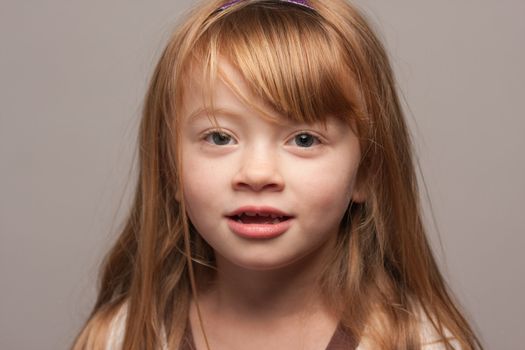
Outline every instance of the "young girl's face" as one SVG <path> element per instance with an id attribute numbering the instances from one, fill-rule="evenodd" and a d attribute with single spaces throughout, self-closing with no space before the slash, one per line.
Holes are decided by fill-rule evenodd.
<path id="1" fill-rule="evenodd" d="M 219 68 L 235 86 L 257 106 L 277 118 L 275 122 L 263 117 L 257 111 L 243 103 L 220 78 L 213 86 L 215 125 L 204 110 L 202 84 L 195 79 L 186 85 L 181 122 L 182 174 L 183 190 L 189 218 L 199 233 L 214 250 L 218 266 L 227 263 L 250 269 L 264 270 L 280 268 L 297 262 L 306 263 L 305 259 L 316 259 L 325 254 L 334 242 L 342 218 L 351 200 L 360 201 L 362 196 L 355 186 L 360 155 L 359 140 L 347 124 L 335 118 L 328 118 L 326 124 L 299 124 L 283 119 L 251 93 L 238 71 L 225 61 L 220 61 Z"/>

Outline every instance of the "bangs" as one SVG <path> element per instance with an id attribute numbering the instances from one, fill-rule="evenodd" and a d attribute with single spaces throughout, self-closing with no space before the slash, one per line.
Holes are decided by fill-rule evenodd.
<path id="1" fill-rule="evenodd" d="M 334 30 L 313 10 L 306 7 L 284 2 L 268 1 L 246 2 L 237 4 L 223 11 L 218 11 L 210 16 L 203 31 L 194 44 L 192 58 L 202 64 L 204 69 L 204 82 L 209 82 L 209 89 L 217 77 L 221 78 L 247 105 L 254 106 L 218 69 L 218 59 L 225 59 L 236 68 L 245 80 L 252 93 L 262 99 L 265 103 L 282 116 L 293 121 L 307 123 L 324 122 L 328 116 L 335 116 L 351 122 L 356 116 L 358 107 L 355 88 L 356 84 L 349 64 L 343 60 L 346 56 Z M 208 90 L 205 96 L 212 96 Z"/>

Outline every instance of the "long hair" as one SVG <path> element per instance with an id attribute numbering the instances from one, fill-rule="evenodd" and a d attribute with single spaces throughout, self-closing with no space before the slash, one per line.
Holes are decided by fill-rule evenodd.
<path id="1" fill-rule="evenodd" d="M 366 190 L 366 201 L 351 204 L 341 222 L 336 250 L 320 281 L 328 304 L 337 312 L 343 324 L 359 338 L 366 338 L 380 349 L 420 349 L 421 315 L 426 316 L 447 348 L 453 348 L 448 339 L 452 337 L 465 349 L 476 349 L 482 346 L 450 294 L 431 251 L 423 226 L 411 142 L 396 90 L 393 74 L 385 50 L 362 14 L 345 0 L 309 0 L 310 8 L 280 1 L 246 0 L 220 11 L 223 0 L 205 1 L 191 12 L 170 39 L 156 67 L 145 98 L 139 137 L 139 173 L 134 202 L 122 233 L 105 260 L 98 297 L 91 315 L 75 343 L 74 350 L 104 347 L 111 321 L 124 303 L 130 315 L 125 324 L 124 349 L 159 349 L 163 343 L 175 350 L 180 346 L 188 318 L 190 298 L 197 292 L 194 263 L 213 264 L 213 251 L 192 228 L 185 211 L 178 142 L 179 122 L 185 84 L 195 63 L 202 68 L 204 81 L 212 82 L 219 75 L 218 59 L 225 59 L 241 73 L 253 93 L 290 119 L 306 123 L 324 121 L 330 115 L 336 115 L 355 126 L 362 152 L 358 181 Z"/>

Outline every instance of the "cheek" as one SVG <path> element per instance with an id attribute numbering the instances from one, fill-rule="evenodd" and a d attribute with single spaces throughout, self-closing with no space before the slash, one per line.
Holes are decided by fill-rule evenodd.
<path id="1" fill-rule="evenodd" d="M 340 170 L 335 172 L 326 171 L 325 174 L 314 176 L 304 176 L 303 188 L 312 190 L 310 194 L 326 201 L 339 197 L 350 198 L 355 182 L 355 173 L 346 173 Z"/>
<path id="2" fill-rule="evenodd" d="M 343 215 L 350 202 L 352 196 L 353 182 L 352 178 L 345 176 L 339 176 L 335 174 L 333 176 L 312 178 L 305 181 L 305 186 L 303 195 L 305 204 L 310 203 L 311 211 L 317 212 L 319 216 L 331 216 L 332 214 L 336 217 Z"/>
<path id="3" fill-rule="evenodd" d="M 351 161 L 342 161 L 343 157 L 332 157 L 334 158 L 321 162 L 308 163 L 307 165 L 297 166 L 292 168 L 290 178 L 298 179 L 289 185 L 296 187 L 297 191 L 303 192 L 305 197 L 314 197 L 318 203 L 328 204 L 336 200 L 345 202 L 350 200 L 356 180 L 358 167 L 358 161 L 351 159 Z"/>
<path id="4" fill-rule="evenodd" d="M 320 225 L 314 221 L 323 220 L 328 228 L 339 224 L 351 200 L 356 178 L 357 170 L 357 161 L 345 163 L 339 159 L 329 162 L 322 162 L 310 167 L 302 168 L 302 171 L 297 171 L 295 176 L 298 180 L 291 185 L 296 196 L 297 202 L 304 212 L 308 212 L 309 216 L 308 223 L 313 224 Z"/>
<path id="5" fill-rule="evenodd" d="M 220 173 L 225 171 L 219 167 L 215 166 L 211 163 L 200 160 L 190 160 L 183 162 L 182 179 L 184 196 L 187 206 L 188 213 L 196 212 L 212 208 L 214 205 L 214 198 L 220 198 L 224 193 L 224 177 Z"/>

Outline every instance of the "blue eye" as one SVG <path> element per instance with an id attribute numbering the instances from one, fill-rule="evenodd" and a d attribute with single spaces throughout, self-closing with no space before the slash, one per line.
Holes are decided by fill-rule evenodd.
<path id="1" fill-rule="evenodd" d="M 307 148 L 320 143 L 319 139 L 316 137 L 308 133 L 301 133 L 294 136 L 294 143 L 298 146 L 303 148 Z"/>
<path id="2" fill-rule="evenodd" d="M 227 145 L 235 143 L 234 142 L 233 138 L 229 135 L 223 132 L 216 131 L 212 131 L 206 135 L 204 139 L 208 142 L 212 144 L 222 146 Z"/>

